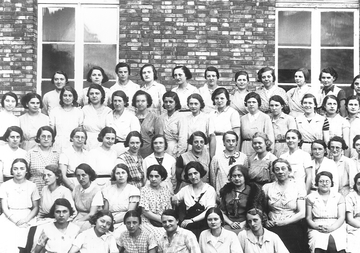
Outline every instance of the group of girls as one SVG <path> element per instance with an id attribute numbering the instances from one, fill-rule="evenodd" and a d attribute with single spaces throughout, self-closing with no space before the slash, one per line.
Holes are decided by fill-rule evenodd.
<path id="1" fill-rule="evenodd" d="M 354 252 L 358 245 L 356 238 L 360 233 L 358 219 L 360 206 L 357 180 L 360 176 L 360 133 L 358 112 L 360 107 L 360 76 L 355 77 L 352 84 L 354 94 L 346 98 L 344 91 L 334 85 L 338 75 L 333 68 L 322 69 L 319 79 L 324 87 L 318 90 L 305 82 L 310 79 L 308 70 L 300 69 L 295 72 L 296 87 L 286 92 L 276 84 L 274 70 L 266 66 L 258 72 L 258 81 L 264 85 L 252 93 L 249 89 L 249 74 L 242 70 L 235 74 L 235 85 L 232 91 L 218 86 L 219 72 L 215 67 L 208 67 L 205 71 L 206 84 L 198 90 L 188 82 L 193 76 L 186 66 L 176 66 L 171 73 L 177 85 L 169 92 L 157 80 L 157 71 L 153 65 L 147 64 L 141 68 L 140 75 L 144 84 L 139 86 L 129 80 L 130 66 L 121 62 L 114 68 L 119 80 L 109 89 L 102 85 L 109 79 L 102 67 L 93 67 L 86 76 L 90 85 L 78 96 L 76 90 L 67 85 L 68 77 L 62 70 L 53 74 L 52 82 L 57 88 L 43 99 L 37 93 L 28 93 L 20 99 L 27 112 L 18 118 L 12 114 L 18 103 L 18 97 L 12 92 L 4 94 L 1 101 L 2 141 L 0 148 L 1 172 L 0 198 L 3 213 L 0 217 L 1 234 L 7 243 L 1 244 L 5 252 L 16 252 L 16 248 L 53 251 L 52 247 L 64 247 L 58 252 L 112 252 L 118 248 L 133 253 L 134 244 L 129 245 L 129 238 L 141 236 L 147 243 L 144 252 L 156 250 L 156 238 L 161 238 L 164 233 L 162 225 L 162 212 L 173 207 L 179 215 L 179 225 L 192 231 L 199 240 L 203 253 L 210 247 L 206 238 L 210 238 L 214 247 L 225 228 L 238 234 L 243 251 L 266 245 L 265 233 L 273 245 L 271 252 L 283 252 L 284 246 L 290 252 L 323 252 Z M 238 252 L 236 245 L 220 252 Z M 61 244 L 59 234 L 63 240 L 71 239 L 72 243 Z M 220 229 L 213 224 L 214 217 L 221 223 Z M 220 209 L 213 215 L 207 211 Z M 58 104 L 52 98 L 57 96 Z"/>

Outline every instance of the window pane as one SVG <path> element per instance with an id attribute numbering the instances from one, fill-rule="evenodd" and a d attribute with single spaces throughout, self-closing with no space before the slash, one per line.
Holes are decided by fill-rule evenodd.
<path id="1" fill-rule="evenodd" d="M 279 13 L 279 46 L 310 46 L 311 40 L 311 12 L 281 11 Z"/>
<path id="2" fill-rule="evenodd" d="M 118 14 L 116 8 L 84 8 L 84 38 L 85 42 L 90 42 L 113 43 L 117 43 L 117 34 L 118 20 L 117 18 Z"/>
<path id="3" fill-rule="evenodd" d="M 42 74 L 42 78 L 51 78 L 54 72 L 58 70 L 61 70 L 67 73 L 69 79 L 74 79 L 74 45 L 52 44 L 43 44 L 43 53 Z"/>
<path id="4" fill-rule="evenodd" d="M 75 38 L 75 8 L 43 8 L 43 41 L 50 42 L 74 42 Z"/>
<path id="5" fill-rule="evenodd" d="M 294 74 L 297 69 L 302 67 L 306 68 L 310 70 L 311 68 L 311 49 L 289 49 L 279 48 L 278 53 L 278 83 L 294 83 Z"/>
<path id="6" fill-rule="evenodd" d="M 354 40 L 354 13 L 350 12 L 324 12 L 321 16 L 321 46 L 353 46 Z"/>
<path id="7" fill-rule="evenodd" d="M 352 78 L 354 77 L 353 54 L 354 54 L 353 50 L 347 50 L 343 49 L 339 50 L 331 49 L 324 49 L 322 50 L 321 51 L 321 69 L 328 67 L 332 67 L 336 70 L 338 74 L 338 78 L 336 82 L 337 83 L 348 84 L 352 82 Z"/>
<path id="8" fill-rule="evenodd" d="M 42 96 L 46 93 L 50 91 L 55 89 L 54 84 L 51 83 L 51 81 L 42 81 L 41 84 Z M 74 82 L 72 81 L 68 81 L 70 82 L 66 85 L 68 85 L 74 88 Z"/>
<path id="9" fill-rule="evenodd" d="M 98 45 L 85 45 L 84 48 L 84 79 L 86 79 L 87 74 L 90 69 L 94 66 L 99 66 L 103 68 L 110 79 L 115 79 L 114 67 L 116 64 L 116 45 L 102 45 L 96 44 Z"/>

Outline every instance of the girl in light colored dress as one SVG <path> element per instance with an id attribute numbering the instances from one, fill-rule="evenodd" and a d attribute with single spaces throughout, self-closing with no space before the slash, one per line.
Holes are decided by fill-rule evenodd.
<path id="1" fill-rule="evenodd" d="M 24 150 L 28 151 L 33 148 L 37 146 L 37 142 L 35 140 L 37 131 L 40 127 L 49 125 L 49 117 L 46 115 L 41 113 L 40 110 L 43 106 L 41 96 L 35 93 L 29 93 L 22 97 L 21 102 L 22 106 L 28 111 L 19 117 L 20 126 L 23 131 L 24 135 L 24 139 L 21 146 Z"/>
<path id="2" fill-rule="evenodd" d="M 105 91 L 101 85 L 96 84 L 92 84 L 87 91 L 87 96 L 90 104 L 85 105 L 82 109 L 84 116 L 83 126 L 87 133 L 88 137 L 86 147 L 89 151 L 94 148 L 100 146 L 100 144 L 97 140 L 98 135 L 102 129 L 106 126 L 106 116 L 111 112 L 110 108 L 106 106 L 105 101 L 106 96 Z"/>
<path id="3" fill-rule="evenodd" d="M 81 231 L 83 231 L 91 227 L 89 220 L 93 217 L 98 210 L 103 207 L 104 201 L 101 193 L 101 189 L 93 182 L 97 177 L 96 173 L 88 164 L 82 163 L 75 170 L 75 174 L 79 184 L 75 186 L 75 187 L 72 193 L 76 209 L 78 212 L 76 216 L 73 220 L 75 224 L 79 226 Z"/>
<path id="4" fill-rule="evenodd" d="M 302 148 L 305 152 L 311 153 L 311 143 L 318 139 L 323 140 L 326 144 L 329 140 L 329 122 L 327 118 L 321 115 L 316 113 L 315 109 L 317 108 L 317 102 L 316 97 L 312 94 L 305 94 L 302 100 L 302 105 L 305 111 L 303 115 L 298 116 L 295 118 L 297 126 L 297 128 L 300 132 L 302 136 L 303 141 Z"/>
<path id="5" fill-rule="evenodd" d="M 49 116 L 50 118 L 50 125 L 56 132 L 57 137 L 54 145 L 60 152 L 65 149 L 71 146 L 69 137 L 72 130 L 77 127 L 82 126 L 84 116 L 82 110 L 78 106 L 77 100 L 78 96 L 76 90 L 70 86 L 66 86 L 60 90 L 60 105 L 52 109 Z"/>
<path id="6" fill-rule="evenodd" d="M 68 200 L 64 198 L 59 198 L 55 200 L 55 201 L 50 210 L 50 216 L 56 220 L 44 226 L 42 230 L 36 246 L 34 250 L 35 253 L 41 253 L 44 249 L 46 253 L 47 252 L 68 253 L 72 245 L 72 244 L 79 232 L 79 227 L 72 223 L 69 219 L 74 213 L 74 209 Z"/>
<path id="7" fill-rule="evenodd" d="M 134 131 L 140 131 L 140 125 L 139 121 L 136 116 L 132 112 L 127 109 L 129 105 L 129 98 L 123 91 L 119 90 L 112 93 L 111 103 L 110 107 L 114 110 L 106 116 L 106 126 L 115 128 L 117 134 L 116 139 L 117 141 L 113 148 L 117 151 L 118 156 L 127 150 L 124 146 L 125 139 L 129 132 Z"/>
<path id="8" fill-rule="evenodd" d="M 1 241 L 0 248 L 0 252 L 19 252 L 19 247 L 25 247 L 26 240 L 29 227 L 36 222 L 34 218 L 37 214 L 39 209 L 39 202 L 40 196 L 35 183 L 28 180 L 31 176 L 30 168 L 26 160 L 22 158 L 18 158 L 13 161 L 11 169 L 11 173 L 15 176 L 12 179 L 2 184 L 0 188 L 0 198 L 3 212 L 0 218 L 0 235 Z"/>
<path id="9" fill-rule="evenodd" d="M 241 151 L 248 156 L 255 154 L 255 151 L 252 146 L 252 136 L 257 132 L 265 132 L 273 144 L 275 139 L 272 123 L 270 117 L 266 114 L 260 111 L 259 108 L 262 103 L 260 96 L 256 92 L 251 92 L 246 95 L 245 100 L 245 105 L 248 109 L 249 113 L 241 117 L 241 139 L 240 137 L 241 145 Z"/>
<path id="10" fill-rule="evenodd" d="M 11 174 L 11 166 L 14 159 L 19 158 L 25 158 L 27 152 L 19 147 L 23 139 L 23 132 L 21 128 L 17 126 L 10 126 L 1 138 L 2 140 L 6 141 L 6 145 L 0 146 L 0 184 L 14 177 Z"/>
<path id="11" fill-rule="evenodd" d="M 270 115 L 272 122 L 274 132 L 275 140 L 274 149 L 273 153 L 278 157 L 289 150 L 286 144 L 285 136 L 286 132 L 290 129 L 296 129 L 296 124 L 295 120 L 292 116 L 288 115 L 283 111 L 285 111 L 284 107 L 286 106 L 285 102 L 282 97 L 277 95 L 273 95 L 270 99 L 269 105 L 271 114 Z"/>
<path id="12" fill-rule="evenodd" d="M 94 183 L 96 183 L 101 189 L 110 183 L 111 172 L 114 166 L 116 165 L 117 153 L 113 146 L 115 142 L 116 138 L 116 132 L 114 128 L 110 127 L 104 127 L 100 132 L 98 136 L 98 140 L 101 144 L 101 146 L 93 149 L 89 151 L 89 165 L 93 168 L 97 175 L 97 178 Z"/>
<path id="13" fill-rule="evenodd" d="M 107 210 L 111 212 L 114 218 L 115 237 L 119 238 L 121 233 L 126 230 L 124 223 L 124 216 L 127 211 L 136 209 L 138 205 L 140 198 L 140 192 L 138 188 L 133 185 L 129 184 L 130 176 L 129 169 L 127 165 L 120 163 L 115 166 L 112 171 L 111 176 L 111 180 L 114 184 L 109 185 L 102 190 L 102 194 L 105 200 L 104 210 Z"/>
<path id="14" fill-rule="evenodd" d="M 210 116 L 215 125 L 216 144 L 216 148 L 215 155 L 222 154 L 224 149 L 222 139 L 224 133 L 231 130 L 235 132 L 237 136 L 240 136 L 240 117 L 237 111 L 230 106 L 231 101 L 230 100 L 230 96 L 228 91 L 224 88 L 220 87 L 213 92 L 212 97 L 213 102 L 216 107 L 215 111 L 211 112 Z M 238 141 L 237 147 L 238 149 L 240 144 Z"/>
<path id="15" fill-rule="evenodd" d="M 187 147 L 186 139 L 187 135 L 186 124 L 184 118 L 184 113 L 180 113 L 181 105 L 178 95 L 172 91 L 167 91 L 163 96 L 163 102 L 166 112 L 160 116 L 161 125 L 163 129 L 159 132 L 164 135 L 167 141 L 168 145 L 166 152 L 171 155 L 175 158 L 177 157 L 186 151 Z"/>
<path id="16" fill-rule="evenodd" d="M 335 136 L 338 136 L 343 138 L 348 146 L 349 146 L 351 142 L 350 137 L 350 123 L 343 117 L 339 114 L 339 107 L 340 109 L 338 98 L 334 95 L 327 95 L 324 99 L 323 101 L 322 108 L 325 112 L 325 115 L 329 122 L 329 137 L 331 138 Z M 346 156 L 349 156 L 349 152 L 347 151 L 345 152 Z"/>
<path id="17" fill-rule="evenodd" d="M 159 116 L 161 115 L 164 110 L 163 109 L 163 96 L 166 92 L 165 86 L 164 85 L 157 82 L 158 76 L 157 72 L 153 64 L 146 64 L 141 67 L 140 71 L 140 75 L 141 79 L 144 83 L 140 88 L 142 90 L 147 92 L 152 98 L 153 103 L 150 109 L 152 111 Z"/>
<path id="18" fill-rule="evenodd" d="M 292 88 L 288 91 L 287 92 L 287 97 L 289 102 L 290 114 L 291 116 L 296 117 L 303 114 L 304 110 L 301 102 L 304 95 L 308 93 L 313 93 L 313 89 L 311 85 L 306 83 L 306 82 L 310 80 L 310 73 L 308 69 L 304 68 L 300 68 L 296 70 L 294 77 L 295 82 L 297 86 L 297 87 Z"/>

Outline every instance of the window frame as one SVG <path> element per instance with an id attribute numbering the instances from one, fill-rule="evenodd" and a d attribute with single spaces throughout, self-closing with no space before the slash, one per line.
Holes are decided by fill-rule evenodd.
<path id="1" fill-rule="evenodd" d="M 302 11 L 311 13 L 311 43 L 310 48 L 311 52 L 311 80 L 308 82 L 314 86 L 317 85 L 320 87 L 320 81 L 318 80 L 318 76 L 321 70 L 321 49 L 329 48 L 333 49 L 335 47 L 321 47 L 321 12 L 350 12 L 354 13 L 354 32 L 354 42 L 353 47 L 336 47 L 336 49 L 347 48 L 345 49 L 352 48 L 354 51 L 354 60 L 353 65 L 354 77 L 359 73 L 359 10 L 354 8 L 350 9 L 321 8 L 306 8 L 304 7 L 300 8 L 280 7 L 276 8 L 275 29 L 275 65 L 276 73 L 278 76 L 279 56 L 279 48 L 304 48 L 308 49 L 309 47 L 305 46 L 304 47 L 280 46 L 278 45 L 279 41 L 278 39 L 279 33 L 279 12 L 284 11 Z M 294 83 L 279 83 L 279 85 L 290 86 L 294 86 Z M 345 84 L 338 84 L 338 86 L 343 87 L 349 87 L 350 83 Z"/>
<path id="2" fill-rule="evenodd" d="M 94 1 L 86 0 L 88 1 L 60 0 L 38 0 L 38 20 L 37 61 L 37 75 L 36 90 L 38 94 L 42 94 L 42 81 L 50 81 L 50 78 L 42 78 L 43 54 L 42 44 L 52 43 L 50 42 L 43 42 L 43 13 L 42 15 L 43 8 L 65 8 L 67 7 L 75 9 L 75 42 L 59 42 L 62 44 L 69 44 L 74 45 L 74 78 L 68 80 L 74 82 L 74 87 L 80 95 L 87 77 L 83 77 L 84 69 L 84 57 L 85 45 L 93 44 L 110 45 L 114 45 L 114 44 L 86 42 L 84 40 L 84 23 L 83 16 L 84 8 L 115 8 L 117 13 L 116 40 L 115 45 L 116 47 L 116 54 L 114 66 L 117 64 L 119 52 L 119 31 L 120 27 L 119 24 L 120 20 L 119 11 L 119 1 L 107 0 L 104 2 L 99 3 Z M 109 81 L 114 81 L 117 79 L 109 79 Z"/>

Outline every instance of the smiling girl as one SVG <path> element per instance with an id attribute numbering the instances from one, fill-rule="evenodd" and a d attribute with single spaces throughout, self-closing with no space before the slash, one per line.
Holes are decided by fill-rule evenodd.
<path id="1" fill-rule="evenodd" d="M 113 225 L 114 219 L 111 213 L 106 211 L 98 211 L 92 218 L 90 221 L 93 227 L 81 233 L 77 236 L 69 253 L 85 252 L 88 253 L 119 253 L 116 243 L 115 239 L 112 233 L 113 229 L 114 229 Z"/>

